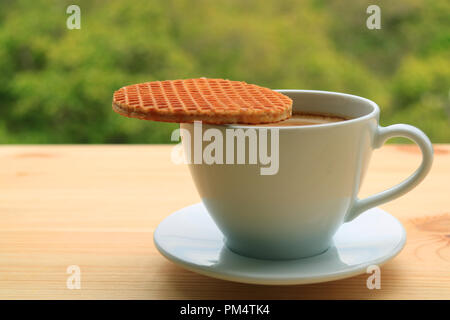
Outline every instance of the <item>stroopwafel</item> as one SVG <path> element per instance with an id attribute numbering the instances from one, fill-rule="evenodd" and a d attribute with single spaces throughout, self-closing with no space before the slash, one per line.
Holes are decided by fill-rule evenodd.
<path id="1" fill-rule="evenodd" d="M 176 122 L 180 123 L 198 121 L 213 124 L 231 124 L 235 123 L 250 124 L 268 123 L 277 122 L 289 118 L 292 113 L 292 101 L 289 97 L 270 89 L 243 82 L 220 79 L 199 78 L 195 79 L 156 81 L 126 86 L 114 92 L 112 107 L 114 111 L 124 116 L 135 118 L 167 122 Z"/>

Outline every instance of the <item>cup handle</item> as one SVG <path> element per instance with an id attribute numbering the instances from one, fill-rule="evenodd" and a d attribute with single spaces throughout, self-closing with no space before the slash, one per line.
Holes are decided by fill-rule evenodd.
<path id="1" fill-rule="evenodd" d="M 416 186 L 425 178 L 431 167 L 433 159 L 433 148 L 431 143 L 427 136 L 422 131 L 415 127 L 403 124 L 397 124 L 386 127 L 378 127 L 375 140 L 374 148 L 379 148 L 383 145 L 385 141 L 393 137 L 405 137 L 415 142 L 420 147 L 422 154 L 422 161 L 420 167 L 409 177 L 397 185 L 389 189 L 363 199 L 356 198 L 345 218 L 345 222 L 350 222 L 362 213 L 373 207 L 392 200 L 408 192 Z"/>

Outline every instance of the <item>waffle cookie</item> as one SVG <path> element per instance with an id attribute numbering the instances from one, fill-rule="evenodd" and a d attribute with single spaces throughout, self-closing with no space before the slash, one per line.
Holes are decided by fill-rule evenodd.
<path id="1" fill-rule="evenodd" d="M 289 118 L 292 113 L 292 100 L 288 97 L 270 89 L 243 82 L 218 79 L 199 78 L 195 79 L 156 81 L 126 86 L 114 92 L 112 107 L 114 111 L 124 116 L 135 118 L 167 122 L 176 122 L 180 123 L 198 121 L 213 124 L 230 124 L 234 123 L 255 124 L 277 122 Z"/>

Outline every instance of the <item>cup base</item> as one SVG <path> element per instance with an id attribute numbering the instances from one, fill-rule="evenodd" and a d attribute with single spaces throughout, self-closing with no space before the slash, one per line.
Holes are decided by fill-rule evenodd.
<path id="1" fill-rule="evenodd" d="M 272 248 L 268 250 L 267 246 L 263 245 L 257 247 L 253 247 L 238 245 L 235 243 L 224 237 L 223 241 L 226 247 L 231 251 L 239 255 L 250 258 L 268 260 L 294 260 L 311 257 L 325 253 L 330 247 L 330 244 L 328 244 L 319 248 L 307 249 L 298 250 L 293 246 L 289 248 L 280 248 L 276 249 Z"/>

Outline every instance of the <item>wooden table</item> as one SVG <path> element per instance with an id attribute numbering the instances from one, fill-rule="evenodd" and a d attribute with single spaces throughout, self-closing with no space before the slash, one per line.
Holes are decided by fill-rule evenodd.
<path id="1" fill-rule="evenodd" d="M 406 195 L 381 207 L 401 220 L 408 232 L 407 247 L 396 257 L 381 268 L 381 290 L 368 290 L 366 286 L 367 274 L 343 280 L 320 284 L 276 287 L 241 284 L 213 279 L 187 271 L 173 264 L 159 254 L 153 245 L 152 234 L 159 222 L 176 210 L 200 201 L 186 166 L 173 164 L 170 160 L 171 146 L 108 146 L 91 145 L 87 146 L 1 146 L 0 152 L 0 299 L 199 299 L 352 299 L 450 299 L 450 145 L 435 145 L 435 163 L 429 175 L 421 185 Z M 375 152 L 360 196 L 365 196 L 393 185 L 410 174 L 420 162 L 419 150 L 413 145 L 389 145 Z M 66 272 L 69 265 L 78 265 L 81 271 L 81 290 L 69 290 L 66 285 L 69 276 Z"/>

